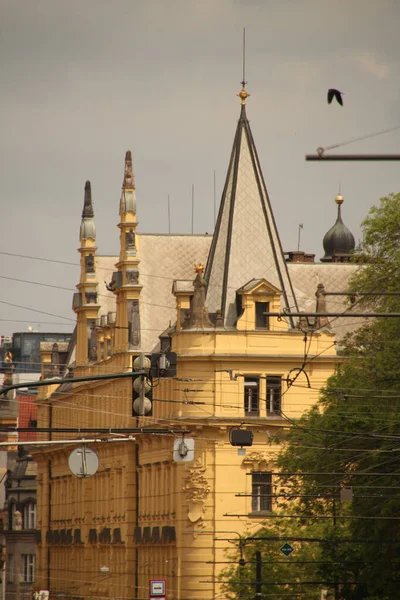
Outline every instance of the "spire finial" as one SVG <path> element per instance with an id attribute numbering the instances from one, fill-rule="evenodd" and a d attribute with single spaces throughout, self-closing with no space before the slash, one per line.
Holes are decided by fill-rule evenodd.
<path id="1" fill-rule="evenodd" d="M 335 199 L 336 204 L 338 204 L 340 206 L 343 202 L 344 200 L 342 195 L 341 194 L 341 183 L 339 183 L 339 190 L 338 194 Z"/>
<path id="2" fill-rule="evenodd" d="M 125 158 L 125 163 L 124 178 L 122 188 L 125 189 L 134 189 L 133 169 L 132 166 L 132 157 L 131 152 L 129 149 L 126 153 Z"/>
<path id="3" fill-rule="evenodd" d="M 84 191 L 84 205 L 82 215 L 83 219 L 85 217 L 94 217 L 94 213 L 93 209 L 91 191 L 91 185 L 90 181 L 86 181 Z"/>
<path id="4" fill-rule="evenodd" d="M 246 99 L 251 95 L 246 91 L 245 87 L 247 83 L 245 79 L 245 28 L 243 28 L 243 52 L 242 50 L 243 57 L 242 80 L 241 85 L 242 83 L 242 88 L 239 94 L 236 95 L 240 98 L 241 98 L 241 104 L 243 107 L 246 103 Z"/>

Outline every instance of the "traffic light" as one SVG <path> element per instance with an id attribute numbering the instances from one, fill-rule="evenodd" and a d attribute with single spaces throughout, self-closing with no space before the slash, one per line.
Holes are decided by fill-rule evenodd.
<path id="1" fill-rule="evenodd" d="M 134 359 L 133 366 L 133 372 L 137 371 L 139 374 L 133 376 L 132 385 L 132 416 L 152 416 L 152 382 L 149 376 L 151 365 L 151 360 L 142 353 Z"/>

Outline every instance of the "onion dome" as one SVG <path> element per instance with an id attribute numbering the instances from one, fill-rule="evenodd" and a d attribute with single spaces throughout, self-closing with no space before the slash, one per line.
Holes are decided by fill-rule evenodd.
<path id="1" fill-rule="evenodd" d="M 320 259 L 323 262 L 348 262 L 349 259 L 355 247 L 355 240 L 353 235 L 350 231 L 344 224 L 341 217 L 341 206 L 344 200 L 342 196 L 339 193 L 334 200 L 338 206 L 338 213 L 336 222 L 326 234 L 323 239 L 323 245 L 325 253 L 324 257 Z"/>

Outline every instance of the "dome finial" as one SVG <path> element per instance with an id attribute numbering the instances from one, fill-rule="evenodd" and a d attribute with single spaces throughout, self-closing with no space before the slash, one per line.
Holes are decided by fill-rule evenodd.
<path id="1" fill-rule="evenodd" d="M 340 206 L 344 201 L 344 199 L 342 195 L 341 194 L 341 185 L 339 182 L 339 192 L 337 196 L 335 198 L 335 202 Z"/>
<path id="2" fill-rule="evenodd" d="M 242 88 L 239 94 L 236 95 L 240 98 L 241 98 L 241 104 L 243 107 L 246 103 L 246 100 L 250 95 L 245 88 L 245 87 L 247 83 L 245 79 L 245 28 L 243 28 L 243 67 L 242 80 L 241 85 L 242 83 Z"/>

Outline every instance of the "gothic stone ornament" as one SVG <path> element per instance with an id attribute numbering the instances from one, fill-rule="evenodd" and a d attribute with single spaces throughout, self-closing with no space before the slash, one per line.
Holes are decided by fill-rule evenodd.
<path id="1" fill-rule="evenodd" d="M 139 346 L 140 342 L 140 321 L 139 304 L 139 300 L 129 300 L 128 303 L 128 317 L 129 345 L 135 347 Z"/>
<path id="2" fill-rule="evenodd" d="M 59 347 L 57 343 L 54 343 L 52 347 L 51 361 L 52 375 L 54 377 L 58 377 L 60 374 L 60 358 Z"/>
<path id="3" fill-rule="evenodd" d="M 90 255 L 85 256 L 85 272 L 88 273 L 93 273 L 95 272 L 94 265 L 94 259 L 93 254 L 88 254 Z"/>
<path id="4" fill-rule="evenodd" d="M 196 466 L 188 469 L 188 474 L 185 480 L 185 484 L 182 490 L 186 492 L 187 504 L 187 515 L 190 523 L 204 528 L 203 517 L 205 510 L 204 503 L 208 494 L 210 493 L 210 488 L 208 480 L 204 475 L 206 468 L 202 466 L 201 461 L 197 461 Z"/>
<path id="5" fill-rule="evenodd" d="M 12 354 L 9 350 L 5 355 L 4 357 L 3 364 L 3 369 L 4 375 L 3 386 L 12 385 L 13 381 L 13 375 L 14 367 L 13 362 L 12 364 L 13 358 Z"/>
<path id="6" fill-rule="evenodd" d="M 97 359 L 97 338 L 96 325 L 94 320 L 90 325 L 88 325 L 88 333 L 89 355 L 89 360 L 95 362 Z"/>
<path id="7" fill-rule="evenodd" d="M 326 313 L 327 311 L 325 291 L 324 285 L 320 282 L 317 287 L 317 290 L 315 294 L 316 298 L 316 313 Z M 321 328 L 328 329 L 329 327 L 329 321 L 327 316 L 317 317 L 316 325 L 317 329 L 323 329 Z"/>
<path id="8" fill-rule="evenodd" d="M 13 530 L 22 530 L 22 515 L 20 511 L 16 510 L 13 515 Z"/>
<path id="9" fill-rule="evenodd" d="M 224 323 L 222 312 L 219 308 L 216 312 L 216 321 L 215 323 L 216 327 L 223 327 Z"/>
<path id="10" fill-rule="evenodd" d="M 126 283 L 130 285 L 137 285 L 139 282 L 139 270 L 137 269 L 127 269 L 126 272 Z"/>
<path id="11" fill-rule="evenodd" d="M 258 469 L 266 469 L 270 467 L 272 468 L 273 463 L 267 453 L 261 452 L 251 452 L 247 454 L 243 460 L 241 464 L 245 467 L 251 467 L 253 470 Z"/>
<path id="12" fill-rule="evenodd" d="M 126 248 L 128 253 L 131 254 L 136 254 L 135 234 L 132 228 L 125 234 L 126 236 Z"/>
<path id="13" fill-rule="evenodd" d="M 194 287 L 194 293 L 191 305 L 190 328 L 209 328 L 213 326 L 210 320 L 205 298 L 205 292 L 207 283 L 203 276 L 204 269 L 204 265 L 200 263 L 195 265 L 196 278 L 193 283 Z"/>
<path id="14" fill-rule="evenodd" d="M 97 300 L 97 293 L 95 292 L 86 292 L 85 297 L 86 295 L 86 303 L 88 304 L 92 304 L 90 303 L 96 304 Z"/>

